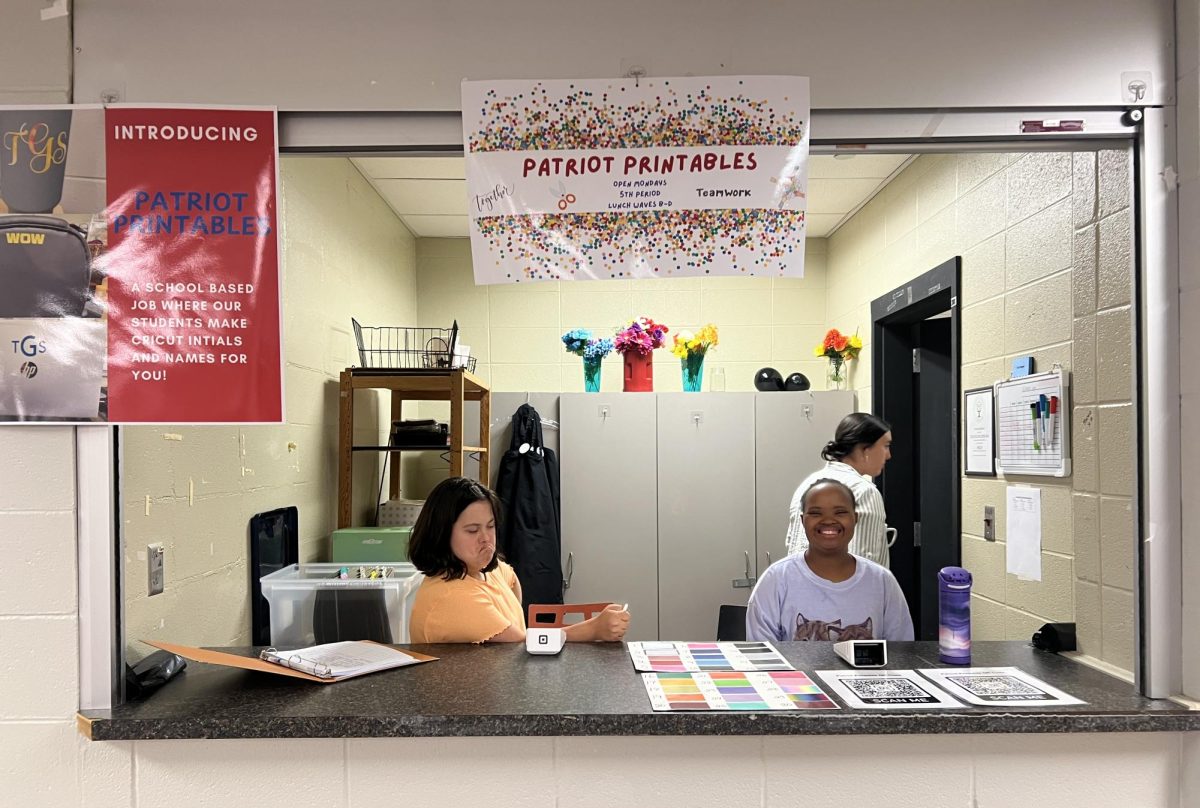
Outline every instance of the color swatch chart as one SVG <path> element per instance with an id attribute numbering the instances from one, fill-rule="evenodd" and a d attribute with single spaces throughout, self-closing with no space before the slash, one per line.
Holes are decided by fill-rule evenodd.
<path id="1" fill-rule="evenodd" d="M 816 709 L 839 709 L 837 704 L 802 671 L 757 672 L 716 671 L 712 672 L 643 673 L 642 677 L 654 711 L 786 711 Z"/>
<path id="2" fill-rule="evenodd" d="M 763 671 L 791 671 L 794 667 L 768 642 L 722 642 L 700 643 L 678 642 L 629 642 L 627 648 L 637 671 L 661 672 L 738 671 L 744 672 Z"/>

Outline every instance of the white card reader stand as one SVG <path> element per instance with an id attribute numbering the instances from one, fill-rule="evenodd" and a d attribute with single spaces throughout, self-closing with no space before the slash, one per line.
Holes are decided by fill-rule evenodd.
<path id="1" fill-rule="evenodd" d="M 834 643 L 834 651 L 843 661 L 856 668 L 881 668 L 886 666 L 887 662 L 886 640 L 852 640 Z"/>
<path id="2" fill-rule="evenodd" d="M 566 641 L 565 630 L 561 628 L 528 628 L 526 639 L 526 649 L 528 653 L 540 655 L 554 655 L 561 652 Z"/>

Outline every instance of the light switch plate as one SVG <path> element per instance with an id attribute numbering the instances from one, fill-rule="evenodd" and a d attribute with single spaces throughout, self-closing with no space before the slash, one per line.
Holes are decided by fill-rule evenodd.
<path id="1" fill-rule="evenodd" d="M 161 594 L 164 589 L 164 547 L 162 543 L 147 544 L 148 576 L 148 596 Z"/>
<path id="2" fill-rule="evenodd" d="M 990 541 L 995 541 L 995 506 L 984 505 L 984 539 Z"/>

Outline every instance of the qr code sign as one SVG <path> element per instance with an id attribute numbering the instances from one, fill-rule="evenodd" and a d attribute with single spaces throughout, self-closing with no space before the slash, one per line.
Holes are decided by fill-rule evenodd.
<path id="1" fill-rule="evenodd" d="M 1051 698 L 1048 694 L 1015 677 L 1007 676 L 951 676 L 946 678 L 972 694 L 986 698 Z"/>
<path id="2" fill-rule="evenodd" d="M 930 694 L 922 690 L 907 679 L 901 678 L 871 678 L 867 679 L 844 679 L 844 684 L 861 699 L 865 701 L 884 699 L 916 699 L 925 700 L 930 698 Z"/>

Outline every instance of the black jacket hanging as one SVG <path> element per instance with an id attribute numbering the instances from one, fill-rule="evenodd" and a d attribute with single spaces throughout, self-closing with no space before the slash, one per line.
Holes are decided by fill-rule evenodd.
<path id="1" fill-rule="evenodd" d="M 510 447 L 501 460 L 497 480 L 497 493 L 504 508 L 499 527 L 499 544 L 503 556 L 514 569 L 522 586 L 524 611 L 531 604 L 558 604 L 563 602 L 563 580 L 561 568 L 561 526 L 558 464 L 554 452 L 544 446 L 540 416 L 533 406 L 526 404 L 519 407 L 512 419 Z"/>

